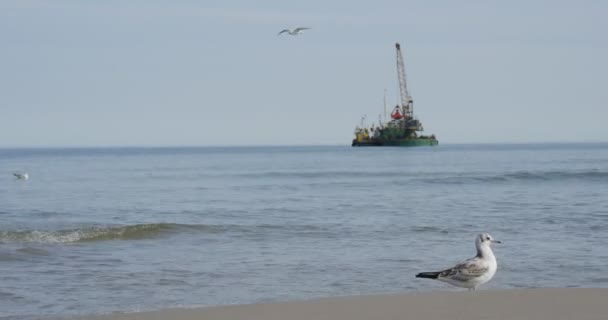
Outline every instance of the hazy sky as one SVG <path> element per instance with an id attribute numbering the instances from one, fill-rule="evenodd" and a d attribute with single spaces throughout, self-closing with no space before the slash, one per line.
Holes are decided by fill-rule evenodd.
<path id="1" fill-rule="evenodd" d="M 350 144 L 354 128 L 365 113 L 370 125 L 383 111 L 383 95 L 386 88 L 389 108 L 398 101 L 394 43 L 399 41 L 404 49 L 408 84 L 415 102 L 415 112 L 429 134 L 434 132 L 442 143 L 503 142 L 608 141 L 608 1 L 511 0 L 445 1 L 422 0 L 370 1 L 198 1 L 110 0 L 100 1 L 0 0 L 0 147 L 41 146 L 289 145 Z M 310 26 L 312 30 L 297 37 L 276 34 L 285 27 Z"/>

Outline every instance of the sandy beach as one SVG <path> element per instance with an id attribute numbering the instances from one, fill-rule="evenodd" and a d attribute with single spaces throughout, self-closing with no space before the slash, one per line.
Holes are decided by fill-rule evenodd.
<path id="1" fill-rule="evenodd" d="M 533 289 L 463 292 L 444 292 L 364 296 L 333 298 L 305 301 L 226 306 L 194 309 L 170 309 L 160 311 L 85 317 L 91 320 L 159 320 L 163 319 L 186 320 L 202 319 L 209 320 L 237 320 L 241 319 L 254 320 L 361 320 L 406 319 L 429 320 L 448 319 L 453 320 L 494 319 L 501 320 L 530 319 L 565 320 L 608 319 L 608 289 L 555 288 L 557 289 Z"/>

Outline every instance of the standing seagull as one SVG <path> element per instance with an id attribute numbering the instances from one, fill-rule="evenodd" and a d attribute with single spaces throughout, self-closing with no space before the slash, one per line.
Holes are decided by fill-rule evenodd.
<path id="1" fill-rule="evenodd" d="M 279 32 L 278 35 L 280 35 L 284 33 L 288 33 L 290 35 L 297 35 L 301 34 L 304 30 L 310 29 L 312 28 L 304 27 L 300 27 L 293 29 L 285 29 Z"/>
<path id="2" fill-rule="evenodd" d="M 416 275 L 417 278 L 426 278 L 439 280 L 460 287 L 467 288 L 473 292 L 478 286 L 487 282 L 495 275 L 497 268 L 497 264 L 495 256 L 491 248 L 491 243 L 502 243 L 499 241 L 495 240 L 487 233 L 483 233 L 478 235 L 475 242 L 477 251 L 477 255 L 451 268 L 442 271 L 432 272 L 423 272 Z"/>

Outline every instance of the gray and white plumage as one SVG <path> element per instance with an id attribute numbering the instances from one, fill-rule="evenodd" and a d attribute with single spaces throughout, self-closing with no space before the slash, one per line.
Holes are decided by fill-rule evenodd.
<path id="1" fill-rule="evenodd" d="M 30 177 L 29 176 L 27 172 L 14 172 L 13 174 L 17 179 L 22 180 L 26 180 Z"/>
<path id="2" fill-rule="evenodd" d="M 495 275 L 497 268 L 497 262 L 494 254 L 491 248 L 491 243 L 502 243 L 499 241 L 495 240 L 487 233 L 483 233 L 478 235 L 475 242 L 477 251 L 476 256 L 454 266 L 454 267 L 440 271 L 432 272 L 421 272 L 415 276 L 419 278 L 427 278 L 439 280 L 460 287 L 467 288 L 474 291 L 478 286 L 487 282 Z"/>
<path id="3" fill-rule="evenodd" d="M 297 35 L 301 34 L 305 30 L 312 29 L 308 27 L 297 27 L 299 28 L 291 29 L 285 29 L 279 32 L 277 35 L 282 35 L 280 34 L 286 33 L 290 35 Z"/>

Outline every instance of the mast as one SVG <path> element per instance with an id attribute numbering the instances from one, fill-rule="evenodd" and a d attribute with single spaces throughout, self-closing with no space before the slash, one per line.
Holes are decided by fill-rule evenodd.
<path id="1" fill-rule="evenodd" d="M 405 68 L 403 57 L 399 43 L 396 43 L 396 60 L 400 91 L 401 99 L 401 106 L 404 116 L 408 119 L 413 119 L 413 100 L 409 93 L 407 89 L 406 79 Z"/>
<path id="2" fill-rule="evenodd" d="M 384 89 L 384 97 L 383 101 L 384 111 L 384 118 L 383 122 L 386 122 L 387 121 L 387 117 L 386 100 L 386 89 Z"/>

